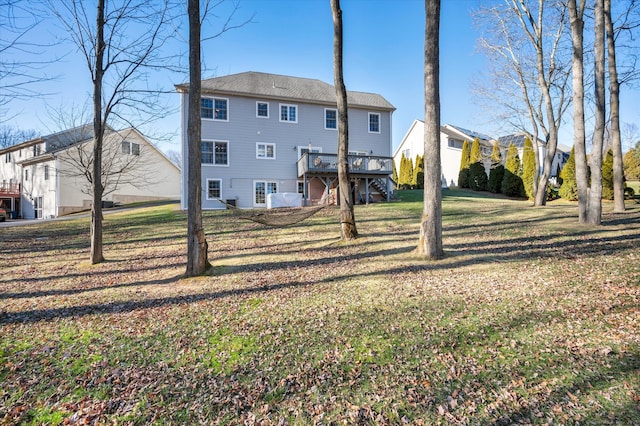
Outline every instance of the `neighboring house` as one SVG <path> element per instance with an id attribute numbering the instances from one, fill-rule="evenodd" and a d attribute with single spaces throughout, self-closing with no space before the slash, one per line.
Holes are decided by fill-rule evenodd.
<path id="1" fill-rule="evenodd" d="M 28 219 L 56 217 L 90 208 L 92 197 L 91 185 L 85 175 L 87 170 L 91 171 L 92 164 L 93 134 L 92 127 L 87 125 L 25 142 L 0 150 L 0 202 L 16 216 Z M 180 169 L 135 129 L 116 131 L 109 129 L 104 138 L 102 183 L 105 187 L 103 203 L 123 203 L 167 199 L 177 199 L 180 195 Z"/>
<path id="2" fill-rule="evenodd" d="M 446 124 L 440 127 L 440 146 L 442 182 L 442 187 L 457 186 L 458 176 L 460 168 L 461 156 L 463 142 L 466 140 L 471 143 L 477 137 L 480 142 L 483 155 L 490 156 L 492 151 L 493 143 L 490 137 L 470 130 L 448 124 Z M 416 155 L 424 155 L 424 122 L 420 120 L 414 120 L 412 124 L 393 154 L 396 168 L 399 172 L 400 166 L 400 162 L 402 155 L 410 159 L 415 163 Z"/>
<path id="3" fill-rule="evenodd" d="M 571 148 L 558 143 L 550 172 L 550 178 L 553 184 L 557 182 L 557 171 L 562 169 L 567 162 Z M 509 145 L 513 143 L 517 148 L 520 159 L 522 160 L 523 156 L 523 150 L 525 138 L 530 135 L 521 131 L 520 133 L 499 137 L 498 140 L 502 150 L 503 158 L 505 157 L 505 152 Z M 538 138 L 538 146 L 539 172 L 541 174 L 543 170 L 543 164 L 546 153 L 546 142 Z"/>
<path id="4" fill-rule="evenodd" d="M 485 159 L 484 164 L 488 175 L 491 165 L 490 158 L 495 140 L 488 136 L 474 131 L 451 125 L 446 124 L 440 128 L 440 149 L 443 186 L 457 186 L 458 176 L 460 170 L 462 147 L 465 140 L 472 144 L 475 138 L 479 140 L 482 152 Z M 420 120 L 414 120 L 408 131 L 395 151 L 393 156 L 398 172 L 400 165 L 400 160 L 403 155 L 415 162 L 416 155 L 424 155 L 424 122 Z M 502 137 L 498 139 L 502 155 L 503 162 L 506 158 L 506 151 L 510 143 L 514 143 L 518 150 L 521 161 L 526 133 L 519 133 Z M 567 161 L 570 149 L 563 145 L 558 145 L 551 172 L 551 177 L 555 178 L 558 167 L 562 168 Z M 543 141 L 539 140 L 539 157 L 541 162 L 546 152 Z"/>
<path id="5" fill-rule="evenodd" d="M 335 87 L 318 80 L 254 72 L 246 72 L 202 81 L 200 111 L 202 126 L 201 142 L 202 164 L 202 209 L 225 209 L 225 202 L 243 208 L 266 207 L 272 193 L 299 193 L 306 204 L 317 203 L 334 197 L 337 184 L 337 165 L 338 125 Z M 348 96 L 349 150 L 350 175 L 355 202 L 375 199 L 387 199 L 391 186 L 390 176 L 392 172 L 391 145 L 391 125 L 394 108 L 382 95 L 349 91 Z M 175 86 L 181 97 L 181 124 L 183 165 L 188 165 L 187 134 L 188 84 Z M 187 167 L 183 167 L 182 186 L 182 208 L 187 210 Z"/>

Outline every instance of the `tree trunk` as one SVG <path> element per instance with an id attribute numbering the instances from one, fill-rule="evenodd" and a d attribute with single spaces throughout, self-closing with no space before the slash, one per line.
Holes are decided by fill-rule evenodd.
<path id="1" fill-rule="evenodd" d="M 594 59 L 595 115 L 595 124 L 592 148 L 590 157 L 591 183 L 588 196 L 587 217 L 587 223 L 598 226 L 601 222 L 602 202 L 602 165 L 605 124 L 605 72 L 604 68 L 605 60 L 605 36 L 604 13 L 604 0 L 596 0 L 594 18 L 595 22 Z"/>
<path id="2" fill-rule="evenodd" d="M 189 33 L 189 52 L 190 84 L 188 96 L 188 127 L 187 131 L 188 159 L 186 164 L 188 168 L 188 197 L 187 201 L 188 217 L 187 252 L 187 259 L 186 276 L 202 275 L 210 266 L 207 256 L 208 252 L 208 247 L 202 223 L 201 187 L 201 121 L 200 114 L 201 80 L 200 32 L 201 26 L 199 0 L 188 0 Z"/>
<path id="3" fill-rule="evenodd" d="M 103 250 L 102 202 L 103 191 L 102 178 L 102 154 L 104 131 L 104 124 L 102 116 L 102 81 L 104 72 L 103 65 L 103 61 L 105 49 L 104 30 L 104 8 L 105 10 L 104 0 L 98 0 L 97 6 L 95 68 L 93 79 L 93 108 L 94 112 L 93 123 L 94 136 L 92 181 L 93 193 L 91 216 L 91 263 L 96 264 L 104 261 Z"/>
<path id="4" fill-rule="evenodd" d="M 572 37 L 572 70 L 573 104 L 574 146 L 575 170 L 578 195 L 578 209 L 579 223 L 586 223 L 587 217 L 588 177 L 586 155 L 586 146 L 584 106 L 584 49 L 583 45 L 584 31 L 584 20 L 585 0 L 581 0 L 578 7 L 575 0 L 569 0 L 568 2 L 570 17 L 570 22 Z"/>
<path id="5" fill-rule="evenodd" d="M 611 15 L 611 0 L 605 0 L 604 5 L 604 15 L 606 31 L 607 48 L 608 56 L 608 68 L 610 88 L 611 128 L 613 159 L 614 197 L 614 212 L 625 212 L 624 191 L 624 178 L 622 148 L 619 112 L 619 83 L 617 71 L 615 37 Z"/>
<path id="6" fill-rule="evenodd" d="M 442 208 L 441 204 L 442 190 L 440 148 L 440 105 L 439 82 L 439 36 L 440 14 L 440 0 L 425 0 L 425 10 L 426 14 L 425 25 L 424 64 L 425 121 L 424 140 L 424 198 L 419 241 L 417 252 L 425 255 L 430 259 L 439 259 L 443 258 L 442 229 Z"/>
<path id="7" fill-rule="evenodd" d="M 334 79 L 336 91 L 338 116 L 338 174 L 341 232 L 341 238 L 345 240 L 352 240 L 358 237 L 354 212 L 352 195 L 350 184 L 348 158 L 348 114 L 347 95 L 343 78 L 342 17 L 342 13 L 339 0 L 331 0 L 331 5 L 334 27 Z"/>

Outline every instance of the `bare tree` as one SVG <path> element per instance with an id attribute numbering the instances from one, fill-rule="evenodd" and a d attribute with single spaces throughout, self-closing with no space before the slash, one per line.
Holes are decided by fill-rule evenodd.
<path id="1" fill-rule="evenodd" d="M 440 104 L 439 81 L 439 37 L 440 15 L 440 0 L 425 0 L 425 10 L 426 14 L 425 25 L 424 60 L 424 90 L 425 102 L 424 121 L 425 125 L 424 132 L 424 192 L 423 211 L 421 221 L 419 243 L 417 249 L 418 253 L 424 254 L 430 259 L 439 259 L 443 257 L 442 228 L 442 188 L 440 146 Z"/>
<path id="2" fill-rule="evenodd" d="M 50 2 L 50 8 L 83 56 L 90 74 L 93 88 L 93 135 L 92 172 L 91 247 L 90 259 L 93 264 L 104 261 L 103 249 L 102 202 L 105 186 L 102 180 L 103 144 L 105 133 L 112 122 L 128 124 L 133 127 L 132 117 L 158 118 L 166 114 L 167 109 L 159 100 L 159 92 L 149 86 L 148 71 L 165 67 L 171 62 L 159 55 L 160 49 L 172 34 L 170 25 L 169 2 L 145 1 L 132 2 L 124 0 L 110 2 L 108 8 L 104 0 L 97 0 L 95 15 L 88 9 L 87 3 L 80 0 L 65 2 Z"/>
<path id="3" fill-rule="evenodd" d="M 587 220 L 587 202 L 588 190 L 586 150 L 585 114 L 584 109 L 584 16 L 586 0 L 580 0 L 580 4 L 573 0 L 568 0 L 568 6 L 572 39 L 572 71 L 573 105 L 574 147 L 576 181 L 578 193 L 578 206 L 579 222 L 584 224 Z"/>
<path id="4" fill-rule="evenodd" d="M 200 110 L 201 88 L 201 35 L 200 4 L 199 0 L 188 0 L 189 37 L 189 69 L 188 118 L 187 141 L 188 149 L 188 196 L 187 200 L 188 218 L 187 241 L 187 257 L 186 276 L 192 276 L 201 275 L 211 266 L 208 260 L 208 246 L 202 222 L 201 181 L 201 123 Z"/>
<path id="5" fill-rule="evenodd" d="M 39 12 L 34 8 L 34 3 L 23 0 L 0 0 L 0 112 L 0 122 L 6 121 L 16 115 L 10 113 L 6 106 L 13 100 L 30 98 L 36 96 L 41 97 L 45 94 L 39 85 L 52 79 L 43 72 L 48 61 L 42 61 L 42 55 L 51 45 L 40 41 L 36 43 L 30 38 L 42 20 L 39 16 Z"/>
<path id="6" fill-rule="evenodd" d="M 0 149 L 10 147 L 19 143 L 27 141 L 36 138 L 37 134 L 35 130 L 23 130 L 18 128 L 14 126 L 6 125 L 2 125 L 0 128 Z"/>
<path id="7" fill-rule="evenodd" d="M 338 170 L 341 238 L 347 240 L 355 239 L 358 235 L 354 212 L 352 195 L 350 186 L 348 156 L 348 114 L 347 95 L 343 77 L 343 60 L 342 13 L 339 0 L 331 0 L 331 5 L 334 28 L 334 79 L 336 91 L 338 115 L 338 129 L 339 133 L 338 148 Z"/>
<path id="8" fill-rule="evenodd" d="M 595 0 L 595 7 L 594 18 L 595 22 L 594 31 L 594 56 L 595 124 L 592 147 L 591 153 L 589 157 L 591 175 L 587 206 L 587 216 L 586 220 L 588 224 L 596 225 L 600 225 L 601 221 L 602 205 L 602 166 L 604 138 L 606 123 L 605 66 L 605 33 L 604 0 Z"/>
<path id="9" fill-rule="evenodd" d="M 566 24 L 566 13 L 563 4 L 541 0 L 534 1 L 520 0 L 504 0 L 505 7 L 493 7 L 482 10 L 480 16 L 487 19 L 487 35 L 481 39 L 481 43 L 492 59 L 500 75 L 498 90 L 490 90 L 495 93 L 499 93 L 505 81 L 515 86 L 520 92 L 519 96 L 494 98 L 511 114 L 521 115 L 513 123 L 522 122 L 523 113 L 529 118 L 529 126 L 533 129 L 532 138 L 538 146 L 538 131 L 542 131 L 545 141 L 545 155 L 542 160 L 543 168 L 542 175 L 534 177 L 535 196 L 534 203 L 538 207 L 546 204 L 546 189 L 557 147 L 559 128 L 570 99 L 567 95 L 570 69 L 562 55 L 561 45 Z M 536 176 L 539 168 L 540 160 L 536 148 Z M 518 105 L 513 104 L 513 100 L 526 106 L 525 111 Z"/>
<path id="10" fill-rule="evenodd" d="M 608 70 L 610 97 L 610 106 L 611 114 L 610 118 L 611 146 L 613 154 L 614 200 L 614 211 L 621 212 L 625 211 L 624 190 L 624 175 L 622 157 L 622 146 L 620 124 L 620 101 L 619 99 L 620 87 L 618 76 L 616 56 L 616 44 L 611 9 L 611 0 L 605 0 L 604 5 L 604 13 L 608 59 Z"/>

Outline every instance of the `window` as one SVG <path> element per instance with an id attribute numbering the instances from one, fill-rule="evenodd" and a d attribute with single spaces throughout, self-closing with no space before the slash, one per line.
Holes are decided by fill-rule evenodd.
<path id="1" fill-rule="evenodd" d="M 35 218 L 38 219 L 42 219 L 43 217 L 43 198 L 42 196 L 38 196 L 33 198 L 34 204 L 33 203 L 34 208 Z"/>
<path id="2" fill-rule="evenodd" d="M 220 199 L 221 197 L 221 180 L 219 179 L 207 179 L 207 199 Z"/>
<path id="3" fill-rule="evenodd" d="M 256 158 L 261 159 L 275 159 L 275 144 L 269 143 L 256 143 Z"/>
<path id="4" fill-rule="evenodd" d="M 337 110 L 333 109 L 325 109 L 325 129 L 337 129 Z"/>
<path id="5" fill-rule="evenodd" d="M 254 206 L 262 206 L 266 205 L 266 198 L 267 194 L 277 193 L 277 182 L 263 181 L 254 181 Z"/>
<path id="6" fill-rule="evenodd" d="M 313 147 L 309 145 L 307 146 L 299 146 L 298 149 L 298 158 L 300 158 L 306 153 L 322 153 L 322 147 Z"/>
<path id="7" fill-rule="evenodd" d="M 222 98 L 201 98 L 201 118 L 205 119 L 209 119 L 223 121 L 228 121 L 228 99 Z"/>
<path id="8" fill-rule="evenodd" d="M 129 155 L 136 155 L 136 156 L 140 155 L 140 146 L 139 144 L 126 141 L 125 141 L 121 143 L 122 154 Z"/>
<path id="9" fill-rule="evenodd" d="M 280 104 L 280 122 L 286 122 L 297 123 L 297 106 L 295 105 Z"/>
<path id="10" fill-rule="evenodd" d="M 266 102 L 256 102 L 256 116 L 260 118 L 269 118 L 269 104 Z"/>
<path id="11" fill-rule="evenodd" d="M 25 169 L 25 181 L 28 181 L 29 179 L 29 170 L 27 169 Z"/>
<path id="12" fill-rule="evenodd" d="M 228 150 L 228 141 L 201 141 L 201 153 L 202 157 L 201 160 L 202 164 L 223 165 L 229 165 Z"/>
<path id="13" fill-rule="evenodd" d="M 451 148 L 458 149 L 462 149 L 463 143 L 463 142 L 458 140 L 452 139 L 448 139 L 448 147 Z"/>
<path id="14" fill-rule="evenodd" d="M 11 153 L 9 152 L 8 151 L 5 155 L 5 163 L 10 163 L 11 161 Z"/>
<path id="15" fill-rule="evenodd" d="M 35 144 L 37 145 L 33 145 L 33 155 L 36 156 L 40 155 L 41 151 L 41 147 L 40 144 Z"/>
<path id="16" fill-rule="evenodd" d="M 304 181 L 297 181 L 297 193 L 300 194 L 305 194 L 305 188 Z"/>
<path id="17" fill-rule="evenodd" d="M 49 180 L 49 165 L 45 165 L 44 168 L 44 180 Z"/>
<path id="18" fill-rule="evenodd" d="M 380 114 L 376 113 L 369 113 L 369 132 L 372 133 L 380 133 Z"/>

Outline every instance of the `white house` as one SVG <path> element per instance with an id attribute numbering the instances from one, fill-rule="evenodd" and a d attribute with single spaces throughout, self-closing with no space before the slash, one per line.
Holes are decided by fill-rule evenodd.
<path id="1" fill-rule="evenodd" d="M 483 156 L 489 158 L 496 140 L 486 135 L 470 130 L 448 124 L 440 127 L 440 148 L 443 186 L 457 186 L 458 177 L 461 162 L 462 146 L 465 140 L 471 143 L 477 138 L 480 143 Z M 398 171 L 402 155 L 415 161 L 416 155 L 424 155 L 424 122 L 420 120 L 415 120 L 394 152 L 393 157 Z M 506 151 L 510 143 L 514 143 L 518 149 L 521 160 L 526 134 L 520 133 L 499 138 L 496 142 L 500 145 L 503 161 L 506 157 Z M 563 145 L 559 145 L 554 159 L 551 176 L 555 176 L 557 170 L 562 168 L 567 161 L 569 149 Z M 543 141 L 539 141 L 539 158 L 543 159 L 546 151 Z M 490 162 L 486 161 L 485 166 L 488 175 Z"/>
<path id="2" fill-rule="evenodd" d="M 225 209 L 225 203 L 244 208 L 265 207 L 271 193 L 299 193 L 306 203 L 316 203 L 335 193 L 337 177 L 337 155 L 338 127 L 335 88 L 331 85 L 318 80 L 254 72 L 245 72 L 202 81 L 200 112 L 202 127 L 201 141 L 202 165 L 202 209 Z M 389 192 L 392 169 L 391 146 L 391 124 L 394 107 L 379 94 L 349 91 L 348 96 L 349 155 L 352 189 L 356 202 L 374 199 L 387 199 Z M 187 143 L 188 83 L 176 86 L 181 99 L 181 123 L 183 170 L 182 185 L 182 208 L 187 209 L 187 171 L 188 157 Z"/>
<path id="3" fill-rule="evenodd" d="M 458 176 L 460 168 L 462 145 L 465 140 L 471 142 L 477 137 L 480 142 L 483 154 L 490 155 L 493 145 L 490 137 L 476 132 L 448 124 L 446 124 L 440 127 L 440 145 L 442 181 L 444 186 L 457 186 Z M 424 156 L 424 122 L 420 120 L 414 120 L 412 124 L 399 145 L 396 149 L 393 156 L 398 171 L 400 167 L 400 162 L 402 155 L 414 161 L 417 155 Z"/>
<path id="4" fill-rule="evenodd" d="M 551 169 L 551 178 L 555 180 L 557 177 L 557 172 L 563 168 L 568 159 L 571 148 L 561 144 L 558 144 L 556 150 Z M 529 136 L 527 133 L 521 132 L 497 138 L 498 142 L 503 150 L 506 150 L 510 144 L 514 144 L 517 147 L 520 158 L 522 159 L 525 138 Z M 540 167 L 539 173 L 542 173 L 544 158 L 546 154 L 546 142 L 538 138 L 538 157 L 540 162 L 539 169 Z"/>
<path id="5" fill-rule="evenodd" d="M 91 208 L 91 185 L 85 174 L 92 168 L 93 128 L 87 125 L 25 142 L 0 150 L 0 203 L 8 210 L 23 218 L 51 218 Z M 142 135 L 133 128 L 117 131 L 109 130 L 105 135 L 103 153 L 103 183 L 105 187 L 103 202 L 124 204 L 132 202 L 180 198 L 180 169 Z"/>

